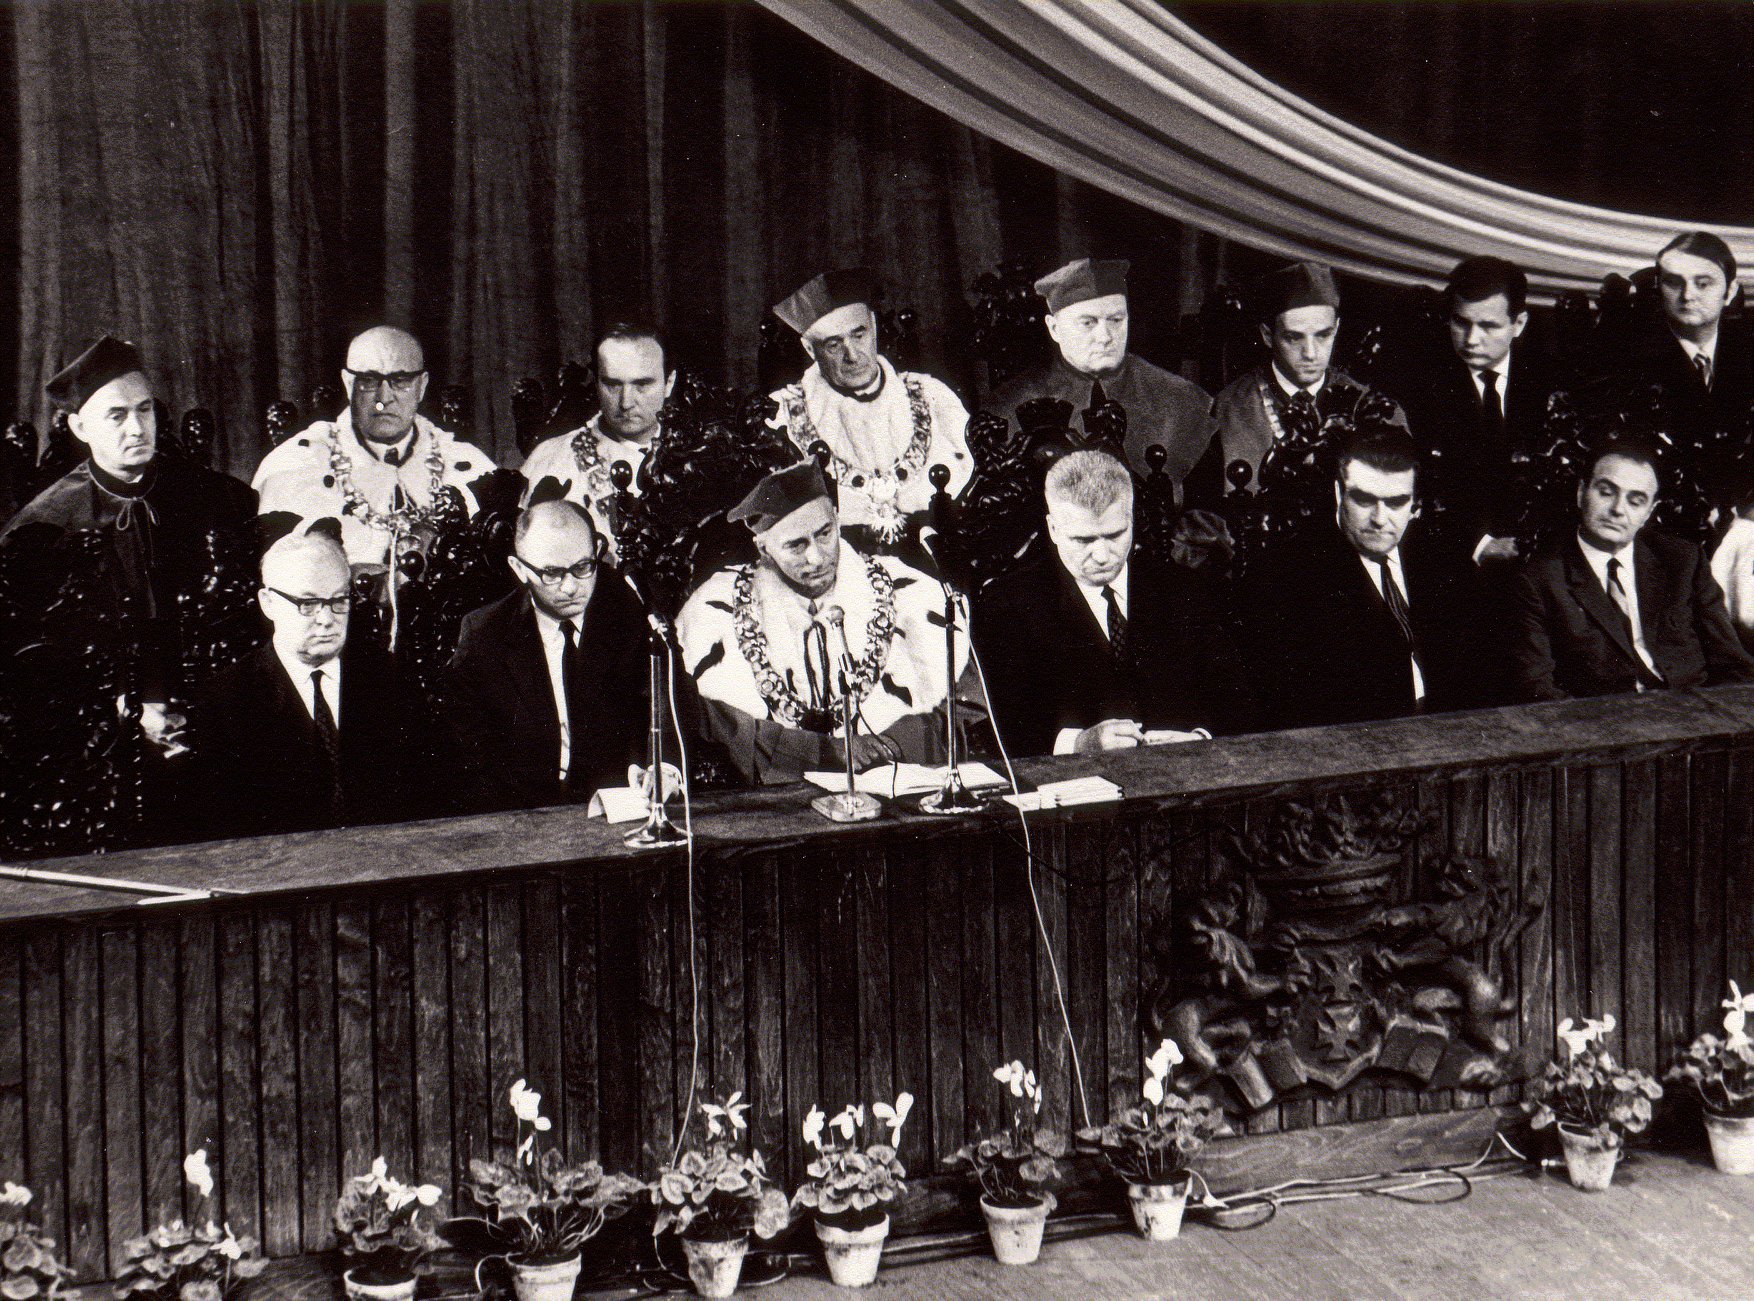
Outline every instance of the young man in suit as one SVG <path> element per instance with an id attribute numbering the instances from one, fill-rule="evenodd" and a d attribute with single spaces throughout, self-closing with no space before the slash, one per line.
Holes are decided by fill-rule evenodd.
<path id="1" fill-rule="evenodd" d="M 642 759 L 648 716 L 648 628 L 643 611 L 618 573 L 602 560 L 603 549 L 587 510 L 571 500 L 546 500 L 530 506 L 519 516 L 509 562 L 519 589 L 465 617 L 455 653 L 446 668 L 444 714 L 463 760 L 472 803 L 483 808 L 533 807 L 586 800 L 601 786 L 625 784 L 628 765 Z"/>
<path id="2" fill-rule="evenodd" d="M 1497 703 L 1496 659 L 1483 644 L 1484 606 L 1477 570 L 1466 551 L 1422 531 L 1415 519 L 1419 451 L 1408 432 L 1396 426 L 1373 426 L 1354 431 L 1336 448 L 1336 526 L 1265 556 L 1245 587 L 1245 607 L 1260 693 L 1271 702 L 1269 714 L 1275 726 L 1290 727 L 1365 721 Z"/>
<path id="3" fill-rule="evenodd" d="M 1166 741 L 1208 739 L 1212 733 L 1246 730 L 1252 715 L 1221 603 L 1198 576 L 1133 551 L 1133 482 L 1125 466 L 1102 451 L 1080 450 L 1055 461 L 1046 478 L 1047 529 L 1053 550 L 990 586 L 977 603 L 972 631 L 986 671 L 995 725 L 1004 744 L 1015 754 L 1088 753 Z"/>
<path id="4" fill-rule="evenodd" d="M 196 799 L 210 810 L 207 829 L 215 834 L 256 835 L 374 822 L 403 821 L 446 811 L 449 789 L 434 763 L 421 705 L 386 655 L 365 642 L 349 643 L 350 569 L 341 544 L 325 533 L 300 531 L 276 541 L 263 558 L 258 600 L 273 627 L 272 641 L 218 676 L 195 715 Z"/>
<path id="5" fill-rule="evenodd" d="M 1471 257 L 1456 264 L 1445 288 L 1450 349 L 1432 373 L 1410 385 L 1402 396 L 1413 435 L 1435 456 L 1430 495 L 1459 526 L 1477 560 L 1516 558 L 1517 502 L 1511 490 L 1514 454 L 1536 449 L 1554 383 L 1547 368 L 1519 342 L 1528 323 L 1526 275 L 1511 262 L 1491 257 Z"/>
<path id="6" fill-rule="evenodd" d="M 1516 614 L 1511 663 L 1516 696 L 1533 701 L 1754 680 L 1754 660 L 1743 650 L 1726 610 L 1723 595 L 1697 545 L 1644 529 L 1658 498 L 1659 481 L 1654 454 L 1648 447 L 1630 441 L 1611 444 L 1596 457 L 1578 491 L 1579 526 L 1576 533 L 1535 555 L 1518 578 L 1513 593 Z"/>

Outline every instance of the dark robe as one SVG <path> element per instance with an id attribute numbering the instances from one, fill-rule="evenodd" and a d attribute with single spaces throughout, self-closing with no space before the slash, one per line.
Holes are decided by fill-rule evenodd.
<path id="1" fill-rule="evenodd" d="M 1150 472 L 1145 453 L 1151 445 L 1163 446 L 1167 455 L 1164 472 L 1179 485 L 1199 458 L 1213 434 L 1209 395 L 1196 384 L 1129 353 L 1114 374 L 1100 377 L 1103 398 L 1119 403 L 1127 413 L 1126 457 L 1136 473 L 1142 476 Z M 1075 418 L 1091 405 L 1095 379 L 1071 368 L 1057 352 L 1050 366 L 1013 379 L 994 393 L 987 406 L 994 413 L 1012 419 L 1018 406 L 1045 396 L 1070 402 Z"/>

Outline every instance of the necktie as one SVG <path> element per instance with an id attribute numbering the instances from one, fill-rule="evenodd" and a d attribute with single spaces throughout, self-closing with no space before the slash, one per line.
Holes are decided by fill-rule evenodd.
<path id="1" fill-rule="evenodd" d="M 567 745 L 569 750 L 568 773 L 569 781 L 583 766 L 577 762 L 580 741 L 579 726 L 585 717 L 581 700 L 584 674 L 578 644 L 579 630 L 571 619 L 561 623 L 565 644 L 561 660 L 563 694 L 566 702 Z"/>
<path id="2" fill-rule="evenodd" d="M 1709 393 L 1711 388 L 1712 374 L 1712 360 L 1701 352 L 1693 356 L 1693 364 L 1702 384 Z"/>
<path id="3" fill-rule="evenodd" d="M 1126 652 L 1127 620 L 1120 607 L 1117 593 L 1111 584 L 1104 588 L 1107 623 L 1107 632 L 1112 652 L 1118 658 L 1124 658 Z"/>
<path id="4" fill-rule="evenodd" d="M 1501 395 L 1498 390 L 1499 375 L 1493 370 L 1486 370 L 1480 373 L 1483 386 L 1482 395 L 1482 410 L 1488 429 L 1495 433 L 1502 432 L 1504 425 L 1504 414 Z"/>
<path id="5" fill-rule="evenodd" d="M 1620 578 L 1621 562 L 1616 558 L 1610 558 L 1606 566 L 1608 593 L 1622 617 L 1629 642 L 1635 642 L 1634 628 L 1630 598 Z"/>
<path id="6" fill-rule="evenodd" d="M 324 754 L 328 771 L 329 801 L 331 815 L 339 820 L 343 813 L 343 794 L 340 776 L 340 760 L 338 726 L 322 688 L 323 670 L 319 669 L 311 673 L 313 697 L 313 717 L 319 741 Z"/>
<path id="7" fill-rule="evenodd" d="M 1408 647 L 1416 652 L 1416 643 L 1408 606 L 1404 595 L 1395 580 L 1387 558 L 1383 558 L 1376 561 L 1380 568 L 1382 583 L 1382 594 Z"/>
<path id="8" fill-rule="evenodd" d="M 1291 396 L 1289 404 L 1290 415 L 1299 422 L 1313 427 L 1319 423 L 1315 400 L 1308 390 L 1300 389 Z"/>

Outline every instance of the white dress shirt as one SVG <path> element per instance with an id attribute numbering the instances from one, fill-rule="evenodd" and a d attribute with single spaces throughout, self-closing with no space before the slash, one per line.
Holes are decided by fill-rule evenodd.
<path id="1" fill-rule="evenodd" d="M 1676 336 L 1688 360 L 1689 364 L 1697 368 L 1696 358 L 1703 356 L 1708 364 L 1708 371 L 1714 382 L 1716 377 L 1715 354 L 1718 342 L 1718 332 L 1715 328 L 1710 338 L 1702 343 Z"/>
<path id="2" fill-rule="evenodd" d="M 274 651 L 307 712 L 314 722 L 316 715 L 312 679 L 313 672 L 322 670 L 321 687 L 338 730 L 341 723 L 341 697 L 340 686 L 341 662 L 338 656 L 320 665 L 309 665 L 275 642 Z"/>
<path id="3" fill-rule="evenodd" d="M 1618 576 L 1626 597 L 1626 612 L 1630 623 L 1634 650 L 1654 675 L 1661 676 L 1646 646 L 1642 626 L 1635 572 L 1634 559 L 1635 540 L 1616 553 L 1607 552 L 1591 544 L 1580 535 L 1576 539 L 1585 559 L 1610 601 L 1616 603 L 1608 583 L 1607 566 L 1610 559 L 1618 559 L 1620 563 Z M 1647 689 L 1643 681 L 1637 683 L 1637 690 L 1642 692 Z"/>
<path id="4" fill-rule="evenodd" d="M 1411 601 L 1398 546 L 1387 557 L 1388 567 L 1410 612 Z M 1359 557 L 1373 586 L 1386 602 L 1387 598 L 1382 586 L 1382 569 L 1377 561 L 1360 553 Z M 1409 655 L 1412 671 L 1415 702 L 1423 702 L 1426 692 L 1421 669 L 1416 655 Z"/>
<path id="5" fill-rule="evenodd" d="M 1511 356 L 1509 352 L 1494 365 L 1477 370 L 1471 367 L 1467 369 L 1477 397 L 1483 404 L 1485 396 L 1485 374 L 1491 372 L 1497 375 L 1496 387 L 1501 413 L 1508 413 L 1508 405 L 1506 397 Z"/>
<path id="6" fill-rule="evenodd" d="M 571 753 L 567 704 L 563 675 L 563 658 L 566 646 L 566 636 L 559 620 L 532 602 L 540 641 L 543 649 L 559 730 L 558 779 L 564 783 L 569 775 Z M 571 620 L 575 629 L 575 642 L 582 637 L 583 615 Z"/>
<path id="7" fill-rule="evenodd" d="M 1325 369 L 1322 378 L 1314 384 L 1306 387 L 1299 386 L 1290 378 L 1284 375 L 1275 363 L 1269 366 L 1270 373 L 1279 391 L 1289 400 L 1300 393 L 1306 394 L 1312 402 L 1317 400 L 1325 387 L 1328 373 Z"/>

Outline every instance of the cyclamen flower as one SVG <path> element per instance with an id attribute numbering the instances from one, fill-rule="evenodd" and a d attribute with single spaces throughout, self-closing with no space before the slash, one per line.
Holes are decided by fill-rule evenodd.
<path id="1" fill-rule="evenodd" d="M 541 1095 L 527 1087 L 526 1081 L 521 1078 L 514 1083 L 509 1092 L 510 1103 L 518 1120 L 531 1124 L 537 1131 L 548 1131 L 551 1127 L 551 1122 L 540 1114 Z"/>
<path id="2" fill-rule="evenodd" d="M 711 1138 L 721 1136 L 725 1131 L 724 1122 L 728 1122 L 733 1132 L 747 1129 L 747 1122 L 744 1115 L 751 1106 L 747 1103 L 740 1103 L 741 1090 L 733 1093 L 722 1106 L 714 1103 L 701 1103 L 700 1109 L 707 1120 L 708 1133 Z"/>
<path id="3" fill-rule="evenodd" d="M 1143 1082 L 1142 1093 L 1145 1099 L 1153 1105 L 1160 1105 L 1164 1097 L 1164 1090 L 1163 1081 L 1160 1075 L 1153 1074 Z"/>
<path id="4" fill-rule="evenodd" d="M 1732 996 L 1721 1004 L 1726 1010 L 1723 1025 L 1728 1037 L 1727 1047 L 1736 1048 L 1752 1042 L 1746 1031 L 1747 1014 L 1754 1011 L 1754 991 L 1744 996 L 1740 991 L 1737 982 L 1732 980 L 1730 984 Z"/>
<path id="5" fill-rule="evenodd" d="M 3 1191 L 0 1191 L 0 1204 L 22 1207 L 29 1204 L 33 1195 L 30 1188 L 10 1181 L 5 1181 Z"/>
<path id="6" fill-rule="evenodd" d="M 420 1186 L 414 1190 L 416 1200 L 424 1207 L 434 1207 L 438 1202 L 442 1194 L 438 1186 L 430 1184 Z"/>
<path id="7" fill-rule="evenodd" d="M 830 1121 L 829 1125 L 840 1130 L 844 1140 L 850 1142 L 854 1137 L 856 1129 L 864 1124 L 864 1110 L 862 1104 L 856 1106 L 849 1104 L 844 1110 Z"/>
<path id="8" fill-rule="evenodd" d="M 996 1081 L 1009 1086 L 1012 1097 L 1022 1097 L 1025 1068 L 1020 1060 L 1015 1060 L 993 1071 Z"/>
<path id="9" fill-rule="evenodd" d="M 208 1165 L 205 1147 L 187 1156 L 184 1163 L 184 1171 L 186 1180 L 200 1191 L 203 1197 L 211 1197 L 214 1187 L 214 1180 Z"/>
<path id="10" fill-rule="evenodd" d="M 914 1102 L 914 1096 L 909 1092 L 904 1091 L 898 1097 L 893 1107 L 888 1104 L 880 1102 L 871 1104 L 873 1115 L 884 1122 L 890 1130 L 890 1146 L 899 1146 L 899 1135 Z"/>
<path id="11" fill-rule="evenodd" d="M 225 1238 L 216 1245 L 215 1250 L 221 1255 L 234 1261 L 240 1259 L 243 1254 L 242 1246 L 234 1236 L 228 1223 L 225 1227 Z"/>
<path id="12" fill-rule="evenodd" d="M 1182 1064 L 1184 1057 L 1174 1039 L 1164 1038 L 1155 1052 L 1147 1059 L 1145 1064 L 1152 1077 L 1160 1081 L 1165 1078 L 1173 1067 Z"/>
<path id="13" fill-rule="evenodd" d="M 819 1106 L 813 1104 L 804 1122 L 802 1131 L 804 1140 L 819 1151 L 822 1150 L 821 1136 L 826 1122 L 826 1116 Z"/>
<path id="14" fill-rule="evenodd" d="M 1578 1029 L 1573 1029 L 1574 1022 L 1569 1018 L 1563 1019 L 1557 1030 L 1558 1037 L 1567 1044 L 1570 1054 L 1574 1056 L 1584 1051 L 1591 1042 L 1600 1040 L 1615 1029 L 1616 1020 L 1611 1013 L 1600 1020 L 1586 1018 Z"/>

